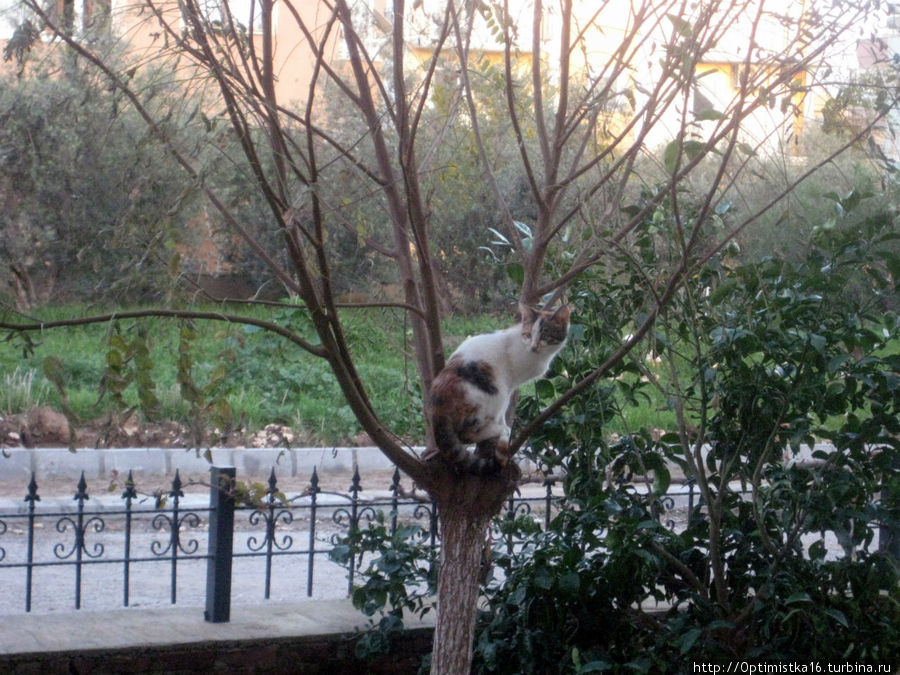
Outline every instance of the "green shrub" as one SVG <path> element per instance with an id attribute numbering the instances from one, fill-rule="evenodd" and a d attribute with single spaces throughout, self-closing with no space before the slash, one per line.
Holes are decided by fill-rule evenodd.
<path id="1" fill-rule="evenodd" d="M 525 541 L 521 547 L 493 552 L 500 573 L 486 586 L 475 643 L 475 671 L 500 673 L 691 672 L 694 663 L 775 662 L 896 664 L 900 656 L 900 571 L 896 540 L 900 509 L 900 341 L 897 318 L 886 311 L 900 267 L 888 244 L 897 236 L 891 214 L 854 214 L 852 198 L 843 200 L 844 219 L 838 226 L 818 231 L 806 257 L 797 262 L 769 259 L 741 264 L 724 252 L 697 269 L 657 321 L 652 335 L 638 354 L 615 365 L 605 380 L 583 391 L 533 435 L 525 453 L 546 472 L 564 475 L 565 497 L 545 532 L 528 515 L 496 522 L 503 535 Z M 518 414 L 526 420 L 605 360 L 652 307 L 653 281 L 672 260 L 665 207 L 649 217 L 615 263 L 617 275 L 596 271 L 578 278 L 568 294 L 575 319 L 568 345 L 547 376 L 521 395 Z M 374 556 L 353 599 L 370 617 L 386 606 L 391 610 L 364 644 L 373 651 L 389 648 L 390 634 L 402 626 L 397 609 L 411 589 L 429 588 L 422 567 L 410 563 L 417 556 L 433 556 L 428 546 L 402 547 L 402 563 L 387 575 L 378 562 L 396 557 L 398 546 L 381 523 L 370 536 L 357 532 L 344 553 Z M 681 515 L 665 513 L 667 492 L 678 483 L 691 487 L 695 499 Z M 665 405 L 665 414 L 651 416 L 653 427 L 631 427 L 632 409 Z M 816 439 L 830 441 L 835 451 L 811 450 Z M 427 606 L 416 594 L 417 611 Z"/>
<path id="2" fill-rule="evenodd" d="M 489 588 L 476 647 L 477 668 L 487 672 L 689 672 L 692 663 L 734 660 L 896 663 L 900 655 L 900 600 L 897 553 L 874 543 L 880 528 L 897 528 L 900 487 L 900 363 L 896 317 L 884 311 L 898 263 L 887 245 L 897 236 L 890 214 L 850 216 L 832 230 L 819 232 L 805 260 L 795 263 L 771 259 L 742 265 L 721 255 L 699 270 L 658 321 L 651 344 L 660 368 L 638 357 L 612 373 L 612 380 L 586 392 L 546 425 L 533 440 L 533 459 L 566 474 L 566 496 L 560 515 L 522 551 L 498 557 L 505 581 Z M 573 295 L 580 326 L 549 381 L 523 400 L 520 409 L 531 413 L 607 357 L 625 326 L 612 321 L 630 311 L 639 321 L 647 281 L 665 260 L 663 238 L 651 238 L 638 231 L 632 277 L 582 279 Z M 668 433 L 639 428 L 618 437 L 604 434 L 602 425 L 629 406 L 641 405 L 647 389 L 655 389 L 673 412 L 675 423 Z M 698 491 L 693 508 L 672 531 L 660 523 L 660 497 L 680 475 Z M 797 455 L 816 440 L 828 440 L 836 450 Z M 644 379 L 622 377 L 630 371 Z"/>

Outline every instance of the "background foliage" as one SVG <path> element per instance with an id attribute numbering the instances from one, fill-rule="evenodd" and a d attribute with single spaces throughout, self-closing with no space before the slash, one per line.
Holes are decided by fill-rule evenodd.
<path id="1" fill-rule="evenodd" d="M 712 257 L 692 279 L 660 320 L 647 352 L 621 365 L 603 385 L 589 389 L 533 436 L 527 453 L 547 475 L 563 476 L 565 498 L 546 532 L 527 516 L 497 522 L 503 534 L 525 538 L 521 549 L 493 551 L 498 572 L 485 588 L 475 647 L 476 671 L 506 673 L 579 672 L 668 672 L 691 669 L 691 663 L 746 659 L 764 661 L 894 663 L 900 658 L 900 569 L 889 531 L 900 523 L 900 416 L 900 351 L 893 282 L 897 269 L 895 213 L 859 208 L 863 200 L 853 193 L 825 198 L 843 214 L 833 225 L 814 231 L 802 260 L 735 261 L 727 252 Z M 672 210 L 651 216 L 621 252 L 620 275 L 591 274 L 580 277 L 569 294 L 577 317 L 568 346 L 547 377 L 520 399 L 519 415 L 526 419 L 608 355 L 645 308 L 658 267 L 670 264 Z M 699 497 L 670 530 L 659 516 L 667 490 L 684 482 L 693 484 Z M 397 607 L 407 592 L 371 584 L 380 577 L 373 569 L 353 598 L 371 614 L 376 606 Z M 668 428 L 629 425 L 628 409 L 660 404 L 668 409 Z M 409 565 L 396 571 L 409 588 L 422 587 L 427 577 Z M 814 442 L 831 442 L 834 451 L 812 450 Z M 368 547 L 382 555 L 393 548 L 385 537 L 381 547 Z M 373 643 L 390 648 L 384 632 Z"/>
<path id="2" fill-rule="evenodd" d="M 0 187 L 5 207 L 0 215 L 0 272 L 7 288 L 19 288 L 14 298 L 20 305 L 103 298 L 136 301 L 162 298 L 170 282 L 164 271 L 178 244 L 191 243 L 191 234 L 184 224 L 197 214 L 197 206 L 176 165 L 149 135 L 144 122 L 75 58 L 62 58 L 56 67 L 29 69 L 27 76 L 17 79 L 6 73 L 0 89 Z M 162 97 L 167 94 L 147 80 L 146 87 Z"/>

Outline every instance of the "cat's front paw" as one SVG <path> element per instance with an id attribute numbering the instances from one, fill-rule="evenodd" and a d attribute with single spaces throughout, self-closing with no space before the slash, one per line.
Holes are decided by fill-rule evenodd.
<path id="1" fill-rule="evenodd" d="M 473 463 L 471 467 L 473 474 L 488 477 L 496 476 L 509 464 L 511 457 L 508 441 L 498 438 L 491 438 L 479 442 L 475 450 Z"/>
<path id="2" fill-rule="evenodd" d="M 497 461 L 495 457 L 485 458 L 474 457 L 472 462 L 469 467 L 469 473 L 476 476 L 488 478 L 492 478 L 498 476 L 503 468 Z"/>

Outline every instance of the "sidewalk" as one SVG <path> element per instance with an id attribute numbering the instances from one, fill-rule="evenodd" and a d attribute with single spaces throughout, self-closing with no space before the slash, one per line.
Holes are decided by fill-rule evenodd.
<path id="1" fill-rule="evenodd" d="M 390 655 L 371 661 L 359 661 L 354 652 L 358 629 L 366 627 L 365 617 L 346 600 L 320 601 L 291 604 L 267 603 L 256 607 L 233 607 L 230 623 L 205 623 L 201 611 L 193 609 L 140 609 L 9 617 L 0 621 L 0 672 L 11 675 L 130 674 L 161 673 L 176 675 L 216 674 L 299 673 L 306 675 L 349 673 L 404 675 L 417 673 L 422 656 L 430 652 L 434 623 L 408 618 L 404 634 L 395 638 Z"/>
<path id="2" fill-rule="evenodd" d="M 260 605 L 232 607 L 230 623 L 209 623 L 204 620 L 203 610 L 198 608 L 124 609 L 94 612 L 88 611 L 0 617 L 0 655 L 99 650 L 117 650 L 130 648 L 248 640 L 266 640 L 314 635 L 344 635 L 366 628 L 366 617 L 347 600 L 316 600 L 299 603 L 268 602 Z M 433 621 L 410 618 L 405 622 L 410 629 L 433 627 Z"/>

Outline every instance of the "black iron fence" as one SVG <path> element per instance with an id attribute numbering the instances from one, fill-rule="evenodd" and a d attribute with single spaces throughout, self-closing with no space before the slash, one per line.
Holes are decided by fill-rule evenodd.
<path id="1" fill-rule="evenodd" d="M 48 568 L 66 568 L 71 574 L 75 610 L 83 608 L 85 570 L 99 565 L 107 568 L 101 590 L 105 595 L 118 594 L 125 607 L 131 604 L 136 566 L 154 563 L 156 587 L 165 575 L 169 603 L 178 603 L 179 576 L 188 564 L 206 561 L 206 614 L 209 621 L 228 621 L 233 564 L 240 559 L 259 560 L 264 568 L 262 596 L 271 598 L 275 560 L 287 558 L 302 560 L 306 570 L 302 593 L 313 596 L 314 572 L 341 536 L 375 518 L 379 510 L 384 511 L 392 535 L 400 522 L 415 522 L 421 525 L 429 544 L 438 545 L 438 516 L 434 503 L 406 493 L 401 487 L 399 470 L 395 472 L 384 497 L 367 499 L 357 470 L 346 494 L 322 493 L 315 468 L 305 490 L 288 502 L 280 492 L 274 468 L 270 474 L 266 494 L 252 506 L 237 504 L 234 491 L 220 488 L 220 480 L 234 481 L 235 469 L 212 467 L 209 504 L 185 503 L 184 485 L 177 471 L 168 492 L 158 493 L 154 499 L 142 498 L 130 472 L 125 482 L 118 508 L 95 508 L 83 474 L 77 484 L 70 508 L 42 509 L 40 488 L 33 475 L 27 487 L 22 510 L 0 514 L 0 582 L 10 603 L 10 590 L 22 588 L 21 606 L 26 613 L 32 611 L 37 590 L 59 593 L 58 580 L 50 590 L 35 582 L 35 573 Z M 534 513 L 548 520 L 555 495 L 553 482 L 547 482 L 540 496 L 511 497 L 506 507 L 511 514 Z M 346 581 L 346 592 L 351 591 L 357 571 L 352 559 Z M 337 568 L 328 575 L 341 574 Z"/>
<path id="2" fill-rule="evenodd" d="M 433 546 L 439 545 L 438 514 L 434 503 L 403 490 L 399 470 L 381 497 L 367 498 L 357 470 L 346 493 L 322 492 L 315 468 L 305 490 L 288 502 L 280 490 L 274 468 L 271 472 L 266 491 L 252 506 L 238 503 L 234 489 L 235 468 L 211 467 L 209 502 L 198 503 L 196 495 L 186 504 L 181 477 L 176 473 L 169 489 L 150 500 L 142 499 L 130 472 L 116 508 L 94 508 L 83 473 L 68 509 L 41 509 L 39 487 L 33 475 L 24 498 L 25 509 L 0 514 L 0 584 L 10 602 L 10 589 L 22 588 L 21 606 L 26 613 L 32 611 L 35 591 L 60 593 L 59 583 L 74 584 L 74 609 L 83 608 L 83 572 L 98 565 L 106 568 L 97 591 L 108 596 L 119 595 L 122 607 L 131 605 L 136 566 L 153 564 L 155 587 L 167 590 L 169 603 L 178 603 L 179 576 L 188 565 L 193 565 L 193 585 L 202 584 L 204 574 L 195 567 L 205 561 L 206 619 L 213 622 L 228 621 L 232 594 L 233 568 L 237 561 L 252 560 L 263 566 L 262 596 L 271 598 L 276 560 L 292 559 L 303 563 L 306 573 L 301 585 L 292 571 L 291 589 L 312 598 L 317 566 L 327 563 L 327 553 L 350 531 L 374 520 L 379 510 L 386 514 L 386 525 L 393 536 L 400 523 L 420 523 L 426 541 Z M 511 518 L 528 513 L 546 527 L 561 496 L 560 486 L 549 480 L 509 499 L 501 516 Z M 685 485 L 679 494 L 682 506 L 676 508 L 676 495 L 666 495 L 657 504 L 657 516 L 669 529 L 677 526 L 671 515 L 681 509 L 689 513 L 695 501 L 694 485 Z M 63 568 L 74 572 L 48 589 L 35 581 L 35 573 L 48 568 Z M 346 593 L 353 589 L 357 558 L 352 555 L 348 571 L 335 566 L 326 573 L 330 577 L 346 573 Z M 507 539 L 506 547 L 517 543 Z"/>

